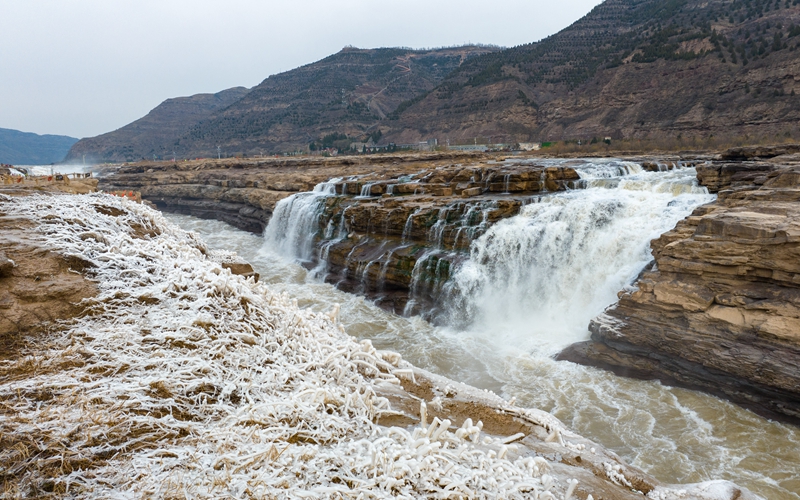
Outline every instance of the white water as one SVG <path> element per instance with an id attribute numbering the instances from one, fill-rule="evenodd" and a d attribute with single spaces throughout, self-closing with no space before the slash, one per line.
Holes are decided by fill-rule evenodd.
<path id="1" fill-rule="evenodd" d="M 588 322 L 616 300 L 617 292 L 630 283 L 650 260 L 649 242 L 673 227 L 696 207 L 713 199 L 706 190 L 693 184 L 694 170 L 677 171 L 666 174 L 642 172 L 615 181 L 616 188 L 594 187 L 549 196 L 524 207 L 518 216 L 498 222 L 471 246 L 470 258 L 455 275 L 448 286 L 453 297 L 447 311 L 449 323 L 472 331 L 490 335 L 495 341 L 546 355 L 553 354 L 571 343 L 585 339 Z M 611 169 L 592 168 L 580 173 L 590 186 L 611 178 Z"/>
<path id="2" fill-rule="evenodd" d="M 41 176 L 44 175 L 49 175 L 57 173 L 63 174 L 84 173 L 91 171 L 92 167 L 91 165 L 69 164 L 62 164 L 60 165 L 18 165 L 18 167 L 23 168 L 31 175 Z"/>
<path id="3" fill-rule="evenodd" d="M 377 347 L 400 351 L 409 361 L 454 379 L 516 397 L 521 405 L 549 410 L 581 435 L 594 439 L 665 482 L 682 483 L 719 479 L 729 479 L 770 499 L 800 499 L 800 432 L 794 427 L 770 422 L 732 404 L 708 395 L 649 382 L 620 378 L 604 371 L 553 360 L 547 355 L 570 343 L 588 338 L 587 320 L 616 300 L 616 292 L 628 283 L 648 260 L 648 242 L 709 198 L 692 184 L 693 169 L 651 174 L 635 169 L 612 172 L 620 166 L 607 162 L 584 167 L 583 177 L 594 188 L 555 195 L 527 207 L 520 216 L 497 224 L 473 244 L 473 260 L 456 275 L 457 303 L 464 314 L 459 327 L 436 328 L 418 318 L 404 318 L 385 312 L 364 300 L 308 278 L 306 271 L 263 244 L 264 240 L 215 221 L 202 221 L 183 216 L 168 216 L 186 228 L 197 230 L 210 245 L 234 250 L 253 263 L 267 283 L 298 298 L 300 305 L 326 312 L 335 303 L 341 303 L 345 329 L 355 337 L 372 339 Z"/>
<path id="4" fill-rule="evenodd" d="M 315 186 L 314 191 L 296 194 L 279 202 L 275 208 L 273 216 L 265 232 L 265 239 L 274 242 L 276 251 L 287 258 L 297 258 L 303 261 L 310 261 L 314 253 L 314 239 L 316 232 L 311 229 L 316 227 L 318 212 L 317 207 L 327 197 L 334 194 L 335 183 L 341 179 L 335 179 L 328 183 L 323 183 Z"/>
<path id="5" fill-rule="evenodd" d="M 405 428 L 377 425 L 383 415 L 394 414 L 384 394 L 394 394 L 413 370 L 397 353 L 377 351 L 369 340 L 357 342 L 338 324 L 338 307 L 323 315 L 299 308 L 295 299 L 223 269 L 218 261 L 229 256 L 209 249 L 195 236 L 165 222 L 160 213 L 126 199 L 101 194 L 11 197 L 0 194 L 0 211 L 15 221 L 29 221 L 34 228 L 25 237 L 75 258 L 90 262 L 97 295 L 84 302 L 88 311 L 0 360 L 0 415 L 2 498 L 50 497 L 83 498 L 502 498 L 521 500 L 569 499 L 577 483 L 571 472 L 554 470 L 555 459 L 516 454 L 505 436 L 486 436 L 480 422 L 467 417 L 456 431 L 449 419 L 425 418 Z M 512 406 L 495 396 L 460 387 L 456 390 L 497 410 L 541 426 L 558 435 L 564 451 L 585 449 L 579 437 L 545 414 Z M 611 480 L 621 480 L 614 459 L 602 451 L 597 457 Z M 716 483 L 689 486 L 695 491 L 730 490 L 733 486 Z M 660 500 L 684 498 L 673 488 L 654 490 Z M 150 232 L 143 239 L 134 227 Z"/>

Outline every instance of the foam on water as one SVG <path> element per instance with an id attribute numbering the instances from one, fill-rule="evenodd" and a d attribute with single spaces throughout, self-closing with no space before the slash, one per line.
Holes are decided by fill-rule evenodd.
<path id="1" fill-rule="evenodd" d="M 26 351 L 0 362 L 0 432 L 4 445 L 0 450 L 4 497 L 42 496 L 43 491 L 60 496 L 92 498 L 449 498 L 569 499 L 577 481 L 558 471 L 543 457 L 513 455 L 505 438 L 482 435 L 482 423 L 467 418 L 457 430 L 438 418 L 405 427 L 387 427 L 376 424 L 382 414 L 394 414 L 382 391 L 393 394 L 413 370 L 397 353 L 377 351 L 369 340 L 356 341 L 342 330 L 338 305 L 322 315 L 298 306 L 297 300 L 222 268 L 217 261 L 220 256 L 194 235 L 181 230 L 147 207 L 109 195 L 8 197 L 0 193 L 0 210 L 10 218 L 41 223 L 28 236 L 70 258 L 85 262 L 98 294 L 85 302 L 86 313 L 65 322 Z M 577 437 L 548 414 L 511 406 L 495 396 L 474 394 L 498 410 L 547 427 L 566 446 L 578 446 L 563 440 Z"/>
<path id="2" fill-rule="evenodd" d="M 18 167 L 28 172 L 28 174 L 38 176 L 55 174 L 56 173 L 64 174 L 81 173 L 91 172 L 92 166 L 88 165 L 72 164 L 64 164 L 62 165 L 18 165 Z"/>
<path id="3" fill-rule="evenodd" d="M 715 478 L 731 480 L 769 499 L 798 499 L 800 468 L 800 431 L 792 426 L 772 422 L 716 397 L 688 390 L 667 387 L 657 382 L 628 379 L 600 370 L 553 360 L 512 346 L 504 349 L 489 336 L 450 328 L 437 328 L 418 317 L 406 318 L 386 312 L 363 298 L 340 291 L 331 285 L 308 280 L 307 270 L 264 246 L 263 238 L 236 229 L 219 221 L 194 219 L 188 216 L 166 214 L 167 218 L 190 230 L 197 231 L 210 247 L 232 249 L 252 263 L 270 288 L 296 298 L 299 305 L 318 311 L 328 311 L 334 302 L 342 305 L 342 324 L 351 336 L 372 339 L 377 348 L 396 350 L 414 364 L 466 383 L 517 398 L 519 404 L 550 411 L 575 431 L 620 454 L 626 461 L 669 483 L 705 481 Z"/>
<path id="4" fill-rule="evenodd" d="M 213 245 L 227 246 L 237 239 L 226 232 L 239 234 L 237 251 L 251 261 L 271 285 L 299 298 L 300 303 L 324 311 L 334 302 L 341 303 L 347 332 L 357 337 L 372 339 L 378 347 L 397 350 L 413 363 L 457 380 L 517 397 L 522 404 L 551 411 L 576 431 L 620 453 L 627 460 L 667 482 L 682 483 L 718 478 L 730 479 L 768 498 L 798 499 L 800 468 L 800 433 L 793 427 L 771 422 L 718 398 L 692 391 L 667 387 L 659 383 L 620 378 L 604 371 L 552 360 L 549 355 L 570 343 L 588 338 L 587 321 L 616 300 L 616 292 L 628 284 L 650 259 L 649 241 L 670 229 L 696 206 L 712 199 L 703 188 L 696 186 L 694 169 L 678 169 L 667 172 L 644 172 L 638 165 L 612 160 L 586 162 L 548 160 L 548 167 L 568 164 L 577 169 L 588 188 L 546 196 L 524 208 L 520 216 L 497 223 L 472 245 L 471 260 L 457 272 L 451 285 L 451 327 L 437 328 L 418 318 L 405 318 L 385 312 L 361 298 L 338 291 L 330 285 L 309 281 L 305 270 L 279 256 L 258 237 L 228 229 L 223 223 L 172 216 L 202 233 Z"/>
<path id="5" fill-rule="evenodd" d="M 629 165 L 592 165 L 579 171 L 584 179 L 611 179 L 613 174 L 627 176 L 617 182 L 615 188 L 595 187 L 551 195 L 524 207 L 518 216 L 498 222 L 472 244 L 470 259 L 459 268 L 448 285 L 451 304 L 446 308 L 447 323 L 480 335 L 488 335 L 503 348 L 509 346 L 550 356 L 569 344 L 586 338 L 586 327 L 591 319 L 616 300 L 617 292 L 630 283 L 650 260 L 649 242 L 670 229 L 697 206 L 714 199 L 706 190 L 693 182 L 694 170 L 663 174 L 651 174 Z"/>

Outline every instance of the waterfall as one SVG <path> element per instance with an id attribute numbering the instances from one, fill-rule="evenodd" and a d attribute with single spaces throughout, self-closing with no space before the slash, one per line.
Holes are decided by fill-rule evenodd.
<path id="1" fill-rule="evenodd" d="M 617 299 L 617 292 L 632 281 L 651 259 L 649 242 L 672 228 L 698 205 L 712 201 L 713 197 L 694 182 L 694 169 L 664 173 L 642 172 L 640 168 L 617 164 L 582 170 L 581 175 L 589 184 L 588 188 L 543 197 L 522 209 L 519 215 L 499 222 L 472 243 L 469 258 L 455 270 L 446 288 L 448 300 L 442 320 L 451 326 L 482 332 L 499 342 L 506 342 L 549 355 L 570 343 L 585 339 L 588 321 Z"/>
<path id="2" fill-rule="evenodd" d="M 321 231 L 319 220 L 325 206 L 324 201 L 329 197 L 335 195 L 336 183 L 342 180 L 337 178 L 315 186 L 313 191 L 298 193 L 279 201 L 276 205 L 271 218 L 264 232 L 265 242 L 270 245 L 280 254 L 288 258 L 308 262 L 312 260 L 315 252 L 314 244 L 315 236 Z M 326 232 L 333 232 L 329 227 Z"/>
<path id="3" fill-rule="evenodd" d="M 396 250 L 423 243 L 414 241 L 411 234 L 426 225 L 424 245 L 413 255 L 406 314 L 420 313 L 461 330 L 475 331 L 499 341 L 550 354 L 569 344 L 586 338 L 588 321 L 617 300 L 616 293 L 630 283 L 651 259 L 649 242 L 669 230 L 697 206 L 714 198 L 696 184 L 694 168 L 678 168 L 663 172 L 645 172 L 639 164 L 618 160 L 570 161 L 580 177 L 580 189 L 536 195 L 525 200 L 519 214 L 494 223 L 493 211 L 501 209 L 498 200 L 460 201 L 444 205 L 434 211 L 418 206 L 410 210 L 399 238 L 389 239 L 386 227 L 379 236 L 369 222 L 366 238 L 350 241 L 344 264 L 334 279 L 354 291 L 369 293 L 384 289 L 384 280 Z M 331 203 L 338 179 L 333 179 L 306 193 L 299 193 L 279 202 L 265 231 L 265 243 L 282 255 L 306 264 L 315 263 L 311 277 L 324 280 L 329 278 L 328 256 L 332 248 L 349 237 L 348 205 Z M 565 166 L 563 160 L 545 166 Z"/>
<path id="4" fill-rule="evenodd" d="M 362 186 L 359 197 L 370 197 L 372 196 L 371 191 L 374 184 L 375 183 L 366 183 Z"/>

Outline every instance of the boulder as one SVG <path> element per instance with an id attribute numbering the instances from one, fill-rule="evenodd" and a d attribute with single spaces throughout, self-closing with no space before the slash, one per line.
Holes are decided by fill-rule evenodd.
<path id="1" fill-rule="evenodd" d="M 10 276 L 12 271 L 15 266 L 14 262 L 6 256 L 5 252 L 0 249 L 0 277 Z"/>

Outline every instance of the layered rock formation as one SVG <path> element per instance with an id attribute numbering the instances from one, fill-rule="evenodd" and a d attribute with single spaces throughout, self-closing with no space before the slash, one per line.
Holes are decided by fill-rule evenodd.
<path id="1" fill-rule="evenodd" d="M 559 358 L 608 368 L 622 374 L 656 379 L 717 394 L 768 416 L 800 424 L 800 374 L 797 369 L 800 354 L 800 166 L 761 162 L 723 163 L 698 167 L 698 178 L 713 191 L 719 191 L 718 201 L 701 207 L 671 231 L 652 242 L 654 264 L 640 275 L 633 291 L 621 293 L 620 301 L 590 323 L 593 340 L 568 348 Z"/>
<path id="2" fill-rule="evenodd" d="M 154 203 L 162 210 L 221 220 L 241 229 L 261 234 L 266 226 L 278 201 L 295 193 L 312 190 L 315 185 L 336 177 L 347 176 L 364 176 L 379 171 L 392 173 L 399 176 L 413 174 L 420 170 L 481 158 L 482 155 L 455 153 L 443 154 L 329 158 L 235 159 L 187 161 L 174 163 L 162 162 L 143 162 L 121 168 L 102 180 L 100 188 L 106 191 L 127 190 L 140 191 L 143 198 Z"/>
<path id="3" fill-rule="evenodd" d="M 469 255 L 470 244 L 497 221 L 516 215 L 533 194 L 578 188 L 582 186 L 577 171 L 568 167 L 547 167 L 529 164 L 516 164 L 511 160 L 506 163 L 456 164 L 418 172 L 410 176 L 398 176 L 387 173 L 360 178 L 355 182 L 340 181 L 332 185 L 335 196 L 325 197 L 316 219 L 314 246 L 321 248 L 325 263 L 325 279 L 344 290 L 363 294 L 375 299 L 383 307 L 397 313 L 413 314 L 418 313 L 431 314 L 440 301 L 436 300 L 453 267 Z M 310 265 L 318 264 L 318 253 L 309 254 Z"/>
<path id="4" fill-rule="evenodd" d="M 134 190 L 163 210 L 222 220 L 242 229 L 262 233 L 279 201 L 295 193 L 312 191 L 314 186 L 334 178 L 327 186 L 327 196 L 306 195 L 314 199 L 301 208 L 310 212 L 304 218 L 289 212 L 297 209 L 286 207 L 273 240 L 294 232 L 308 243 L 288 242 L 292 249 L 287 249 L 311 268 L 320 264 L 320 252 L 324 253 L 326 279 L 342 289 L 368 295 L 384 307 L 398 313 L 429 312 L 440 287 L 448 279 L 450 267 L 467 256 L 470 243 L 496 221 L 516 215 L 524 203 L 534 194 L 582 187 L 577 171 L 569 167 L 549 167 L 512 160 L 501 162 L 484 155 L 447 153 L 418 155 L 333 159 L 274 160 L 258 162 L 188 162 L 176 164 L 141 164 L 121 169 L 119 173 L 103 180 L 103 190 Z"/>

